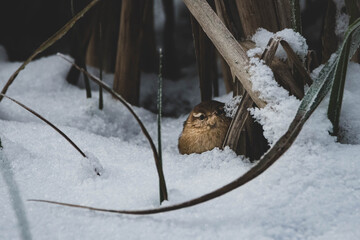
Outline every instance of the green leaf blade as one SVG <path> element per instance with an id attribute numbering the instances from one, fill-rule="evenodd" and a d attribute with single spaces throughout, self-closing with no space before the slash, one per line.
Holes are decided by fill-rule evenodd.
<path id="1" fill-rule="evenodd" d="M 340 52 L 338 58 L 334 77 L 333 82 L 328 109 L 328 117 L 333 124 L 333 128 L 332 135 L 338 135 L 339 130 L 339 126 L 341 111 L 342 102 L 344 90 L 348 64 L 349 60 L 354 54 L 358 48 L 360 44 L 360 17 L 354 23 L 349 26 L 348 30 L 345 35 L 344 42 L 339 50 Z"/>

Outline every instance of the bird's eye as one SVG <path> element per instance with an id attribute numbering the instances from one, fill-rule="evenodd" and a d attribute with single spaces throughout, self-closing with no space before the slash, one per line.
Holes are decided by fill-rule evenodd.
<path id="1" fill-rule="evenodd" d="M 193 113 L 193 117 L 198 118 L 201 120 L 204 120 L 206 118 L 204 114 L 202 113 Z"/>

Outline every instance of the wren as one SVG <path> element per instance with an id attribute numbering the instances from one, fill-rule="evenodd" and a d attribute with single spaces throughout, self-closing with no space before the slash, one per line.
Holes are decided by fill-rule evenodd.
<path id="1" fill-rule="evenodd" d="M 221 147 L 222 145 L 232 118 L 227 117 L 224 111 L 224 103 L 212 100 L 203 102 L 194 107 L 187 119 L 184 123 L 184 127 L 182 132 L 179 138 L 178 145 L 179 152 L 182 154 L 201 153 L 212 149 L 216 147 Z"/>

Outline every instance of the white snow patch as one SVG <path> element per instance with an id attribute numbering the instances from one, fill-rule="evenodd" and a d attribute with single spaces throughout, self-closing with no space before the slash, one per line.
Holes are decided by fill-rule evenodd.
<path id="1" fill-rule="evenodd" d="M 224 110 L 226 114 L 227 118 L 228 117 L 234 118 L 237 111 L 237 110 L 242 98 L 243 97 L 239 95 L 234 97 L 229 101 L 225 102 Z"/>
<path id="2" fill-rule="evenodd" d="M 291 29 L 284 29 L 276 33 L 269 32 L 269 31 L 263 28 L 259 28 L 256 32 L 252 37 L 251 40 L 255 42 L 257 46 L 261 48 L 263 53 L 266 48 L 270 38 L 273 38 L 278 37 L 287 41 L 295 53 L 304 61 L 305 58 L 307 54 L 308 49 L 308 45 L 306 43 L 306 39 L 303 37 L 297 32 Z M 284 60 L 288 58 L 285 51 L 279 43 L 278 51 L 277 49 L 275 56 L 279 57 L 279 58 Z"/>
<path id="3" fill-rule="evenodd" d="M 250 58 L 250 63 L 249 72 L 251 76 L 251 81 L 253 85 L 252 90 L 260 92 L 260 97 L 264 100 L 276 104 L 288 98 L 290 94 L 284 89 L 276 82 L 272 71 L 263 61 L 256 57 L 252 57 L 254 58 Z"/>
<path id="4" fill-rule="evenodd" d="M 84 179 L 89 178 L 104 177 L 105 174 L 104 169 L 99 160 L 93 153 L 86 151 L 85 153 L 86 157 L 84 157 L 81 161 L 81 172 L 80 174 Z"/>

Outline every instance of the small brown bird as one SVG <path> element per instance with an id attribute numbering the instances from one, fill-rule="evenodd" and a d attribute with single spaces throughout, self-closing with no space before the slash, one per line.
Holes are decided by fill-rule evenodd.
<path id="1" fill-rule="evenodd" d="M 213 101 L 209 101 L 203 102 L 194 107 L 187 119 L 184 123 L 184 127 L 178 143 L 179 152 L 182 154 L 201 153 L 212 149 L 216 147 L 221 147 L 232 118 L 226 117 L 224 110 L 224 103 Z"/>

